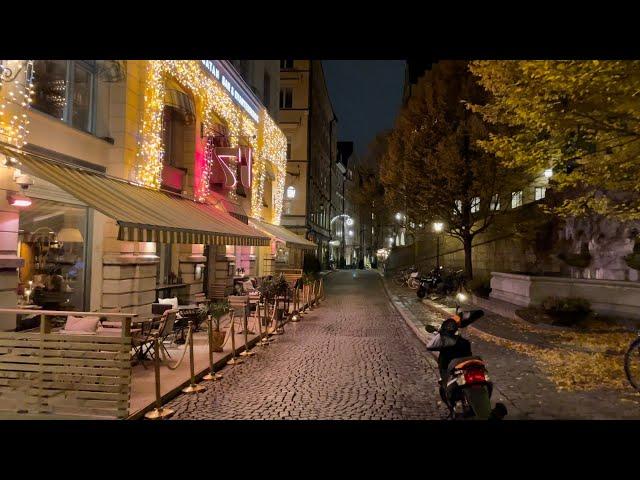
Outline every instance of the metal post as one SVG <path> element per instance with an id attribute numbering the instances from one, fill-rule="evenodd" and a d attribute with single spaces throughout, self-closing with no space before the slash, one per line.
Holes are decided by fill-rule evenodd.
<path id="1" fill-rule="evenodd" d="M 248 357 L 256 355 L 256 352 L 249 350 L 248 341 L 248 319 L 247 310 L 248 302 L 244 308 L 243 322 L 244 338 L 244 348 L 243 352 L 241 352 L 240 356 Z"/>
<path id="2" fill-rule="evenodd" d="M 437 249 L 436 268 L 438 272 L 440 264 L 439 259 L 440 241 L 440 236 L 441 235 L 437 234 Z"/>
<path id="3" fill-rule="evenodd" d="M 163 407 L 161 401 L 160 376 L 160 343 L 158 333 L 154 337 L 154 360 L 155 382 L 156 406 L 153 410 L 146 413 L 145 418 L 153 420 L 168 418 L 172 416 L 175 412 L 171 409 Z"/>
<path id="4" fill-rule="evenodd" d="M 214 371 L 213 358 L 213 339 L 212 320 L 210 314 L 208 317 L 208 336 L 209 356 L 210 372 L 203 377 L 203 380 L 212 381 L 216 381 L 222 379 L 223 375 Z"/>
<path id="5" fill-rule="evenodd" d="M 230 331 L 232 346 L 232 357 L 227 363 L 227 365 L 234 365 L 243 363 L 244 361 L 243 359 L 236 357 L 235 338 L 235 332 L 234 327 L 235 319 L 234 321 L 235 314 L 235 310 L 232 311 L 230 326 Z"/>
<path id="6" fill-rule="evenodd" d="M 183 393 L 187 393 L 189 394 L 194 393 L 198 393 L 205 390 L 204 386 L 196 384 L 195 379 L 194 363 L 193 344 L 193 332 L 192 328 L 193 322 L 189 320 L 189 333 L 188 338 L 190 358 L 190 365 L 191 381 L 190 385 L 182 390 Z"/>

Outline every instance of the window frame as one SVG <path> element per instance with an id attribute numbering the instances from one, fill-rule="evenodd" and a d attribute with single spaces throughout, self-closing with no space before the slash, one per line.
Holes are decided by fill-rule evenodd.
<path id="1" fill-rule="evenodd" d="M 546 196 L 546 187 L 544 186 L 538 186 L 534 187 L 534 200 L 537 201 L 544 199 Z M 538 193 L 540 190 L 542 193 L 542 194 L 539 198 Z"/>
<path id="2" fill-rule="evenodd" d="M 491 197 L 490 206 L 490 211 L 499 211 L 501 207 L 500 199 L 500 195 L 499 194 L 495 194 Z"/>
<path id="3" fill-rule="evenodd" d="M 33 109 L 39 112 L 64 123 L 69 126 L 77 130 L 94 135 L 96 130 L 97 90 L 97 64 L 92 65 L 86 61 L 82 60 L 65 60 L 65 104 L 62 119 L 55 116 L 32 105 Z M 89 120 L 87 129 L 73 125 L 73 117 L 72 113 L 73 105 L 73 98 L 75 87 L 75 68 L 85 71 L 90 76 L 89 109 Z M 37 76 L 34 80 L 34 85 L 37 89 Z M 49 59 L 40 61 L 51 61 Z"/>
<path id="4" fill-rule="evenodd" d="M 284 86 L 280 88 L 279 109 L 289 109 L 293 108 L 293 88 Z M 289 97 L 290 103 L 287 107 L 287 92 L 290 93 Z"/>
<path id="5" fill-rule="evenodd" d="M 518 190 L 520 191 L 516 191 L 512 192 L 511 204 L 511 208 L 513 209 L 521 207 L 523 204 L 523 190 Z M 519 204 L 514 206 L 514 200 L 519 197 Z"/>
<path id="6" fill-rule="evenodd" d="M 479 196 L 477 196 L 472 198 L 470 208 L 470 213 L 478 213 L 480 210 L 480 201 L 481 201 Z"/>

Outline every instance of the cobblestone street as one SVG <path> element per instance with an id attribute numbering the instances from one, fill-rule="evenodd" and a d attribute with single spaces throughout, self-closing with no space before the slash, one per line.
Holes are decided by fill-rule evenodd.
<path id="1" fill-rule="evenodd" d="M 285 328 L 286 334 L 275 337 L 277 341 L 265 348 L 255 349 L 259 353 L 242 364 L 222 370 L 223 380 L 216 383 L 203 383 L 208 391 L 195 395 L 180 395 L 167 405 L 176 411 L 175 419 L 340 419 L 357 420 L 380 419 L 443 419 L 447 412 L 438 399 L 435 362 L 388 301 L 377 272 L 355 270 L 335 272 L 325 279 L 326 299 L 318 308 L 303 317 L 299 323 L 288 323 Z"/>
<path id="2" fill-rule="evenodd" d="M 533 358 L 491 341 L 471 330 L 466 330 L 463 335 L 472 342 L 473 352 L 487 361 L 490 374 L 496 387 L 492 400 L 504 402 L 509 410 L 508 420 L 587 420 L 640 419 L 639 396 L 630 388 L 624 391 L 617 391 L 606 389 L 596 389 L 588 391 L 560 391 L 548 377 Z M 386 282 L 393 299 L 412 314 L 413 320 L 419 323 L 422 330 L 424 323 L 439 324 L 446 316 L 435 312 L 417 299 L 415 291 Z M 501 321 L 500 317 L 488 311 L 486 316 L 477 322 L 476 329 Z"/>

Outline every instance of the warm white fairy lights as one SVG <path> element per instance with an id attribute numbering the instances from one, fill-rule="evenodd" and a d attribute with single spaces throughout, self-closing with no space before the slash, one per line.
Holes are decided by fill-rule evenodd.
<path id="1" fill-rule="evenodd" d="M 286 138 L 264 108 L 260 113 L 258 125 L 240 106 L 234 103 L 227 90 L 218 82 L 205 73 L 201 62 L 190 60 L 148 60 L 145 91 L 145 106 L 140 134 L 137 165 L 135 172 L 136 180 L 144 185 L 156 188 L 160 187 L 163 163 L 162 128 L 162 115 L 164 104 L 165 78 L 172 78 L 192 94 L 196 102 L 196 113 L 202 121 L 205 136 L 212 135 L 215 130 L 216 123 L 220 118 L 226 125 L 231 146 L 236 146 L 241 143 L 251 147 L 253 152 L 252 197 L 252 216 L 260 217 L 266 175 L 267 163 L 272 163 L 276 172 L 274 209 L 271 221 L 275 224 L 279 224 L 282 210 L 282 202 L 286 172 Z M 213 166 L 212 144 L 209 139 L 205 145 L 205 157 L 201 175 L 196 186 L 196 198 L 203 201 L 209 193 L 209 181 Z"/>
<path id="2" fill-rule="evenodd" d="M 0 64 L 0 74 L 3 78 L 0 82 L 0 140 L 13 146 L 19 150 L 27 144 L 27 140 L 29 120 L 28 114 L 32 101 L 32 95 L 34 91 L 33 78 L 33 60 L 10 60 Z"/>

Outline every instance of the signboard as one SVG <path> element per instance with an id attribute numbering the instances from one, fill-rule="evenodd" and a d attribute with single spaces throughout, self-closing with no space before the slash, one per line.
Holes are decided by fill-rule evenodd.
<path id="1" fill-rule="evenodd" d="M 226 62 L 218 60 L 201 60 L 203 66 L 208 73 L 221 83 L 235 103 L 239 105 L 256 123 L 260 121 L 258 112 L 261 107 L 261 103 L 257 102 L 250 89 L 238 74 L 225 64 Z"/>

